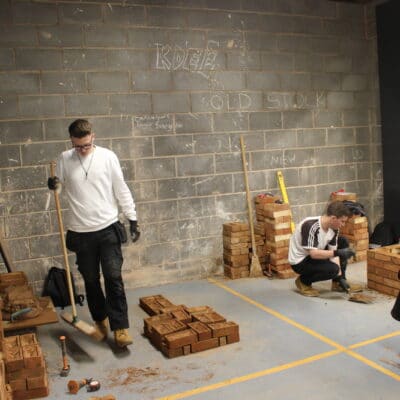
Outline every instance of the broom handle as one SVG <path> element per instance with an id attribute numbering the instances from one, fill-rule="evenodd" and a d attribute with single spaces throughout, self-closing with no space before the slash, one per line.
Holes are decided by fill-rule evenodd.
<path id="1" fill-rule="evenodd" d="M 246 194 L 248 210 L 248 214 L 250 229 L 251 239 L 252 243 L 253 255 L 256 255 L 255 238 L 254 233 L 253 216 L 249 186 L 247 172 L 247 164 L 246 160 L 245 147 L 244 143 L 243 136 L 240 136 L 240 141 L 242 154 L 242 158 L 244 173 L 244 177 L 246 190 Z"/>
<path id="2" fill-rule="evenodd" d="M 72 316 L 75 321 L 77 318 L 77 314 L 73 291 L 72 284 L 70 269 L 68 258 L 67 251 L 64 234 L 64 227 L 61 213 L 61 209 L 58 191 L 53 189 L 56 208 L 57 213 L 58 223 L 60 234 L 61 245 L 63 253 L 65 267 L 67 278 L 67 282 L 69 294 L 70 299 L 72 308 Z M 50 165 L 50 172 L 52 177 L 56 176 L 55 175 L 55 164 L 54 160 Z"/>

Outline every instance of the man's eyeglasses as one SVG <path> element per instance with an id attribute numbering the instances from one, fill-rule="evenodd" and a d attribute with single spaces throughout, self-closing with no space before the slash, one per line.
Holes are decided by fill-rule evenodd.
<path id="1" fill-rule="evenodd" d="M 72 144 L 72 147 L 76 149 L 77 150 L 86 150 L 90 149 L 93 145 L 93 143 L 87 143 L 89 144 L 80 145 Z"/>

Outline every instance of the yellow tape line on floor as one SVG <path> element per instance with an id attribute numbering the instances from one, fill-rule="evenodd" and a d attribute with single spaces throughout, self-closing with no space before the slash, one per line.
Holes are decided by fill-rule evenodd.
<path id="1" fill-rule="evenodd" d="M 176 400 L 185 398 L 239 383 L 244 382 L 286 370 L 293 368 L 336 355 L 342 353 L 344 353 L 389 376 L 400 382 L 400 376 L 359 354 L 351 350 L 376 342 L 400 335 L 400 330 L 386 335 L 346 347 L 341 345 L 330 339 L 301 324 L 294 321 L 270 308 L 265 306 L 213 279 L 209 278 L 208 281 L 264 311 L 328 344 L 336 348 L 336 350 L 326 352 L 278 366 L 238 377 L 229 379 L 209 385 L 193 389 L 172 395 L 158 398 L 157 400 Z"/>
<path id="2" fill-rule="evenodd" d="M 299 366 L 316 361 L 321 359 L 330 357 L 341 352 L 340 350 L 333 350 L 328 352 L 323 353 L 303 359 L 299 360 L 275 367 L 268 369 L 249 374 L 234 378 L 229 379 L 209 385 L 190 390 L 176 394 L 164 397 L 159 398 L 156 400 L 176 400 L 180 399 L 225 387 L 230 385 L 239 383 L 255 379 L 261 377 L 265 376 Z"/>
<path id="3" fill-rule="evenodd" d="M 209 278 L 208 281 L 216 285 L 247 302 L 254 305 L 259 308 L 276 317 L 324 342 L 353 357 L 375 369 L 389 376 L 398 381 L 400 381 L 400 375 L 393 372 L 351 350 L 351 349 L 364 346 L 368 344 L 372 343 L 392 337 L 400 335 L 400 331 L 395 332 L 381 337 L 347 347 L 341 345 L 309 328 L 290 319 L 279 313 L 255 301 L 250 298 L 239 293 L 225 285 L 213 279 Z"/>

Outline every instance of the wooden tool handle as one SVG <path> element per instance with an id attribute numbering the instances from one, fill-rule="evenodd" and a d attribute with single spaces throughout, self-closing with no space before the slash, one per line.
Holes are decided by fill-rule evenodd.
<path id="1" fill-rule="evenodd" d="M 68 258 L 67 251 L 64 234 L 64 227 L 61 212 L 61 207 L 59 197 L 57 190 L 53 190 L 57 215 L 59 229 L 61 244 L 67 278 L 68 290 L 72 308 L 72 315 L 74 320 L 78 319 L 77 318 L 77 314 L 72 284 L 70 269 Z M 55 175 L 55 166 L 56 164 L 53 160 L 50 165 L 50 172 L 52 177 L 56 176 Z"/>
<path id="2" fill-rule="evenodd" d="M 249 186 L 247 173 L 247 164 L 245 151 L 245 147 L 244 143 L 243 136 L 240 136 L 240 142 L 241 146 L 242 158 L 244 173 L 244 177 L 246 190 L 246 194 L 248 210 L 248 217 L 249 221 L 251 238 L 252 244 L 253 254 L 257 253 L 256 252 L 255 237 L 254 233 L 253 216 Z"/>
<path id="3" fill-rule="evenodd" d="M 7 269 L 7 272 L 13 272 L 17 271 L 11 259 L 9 248 L 4 237 L 3 236 L 1 230 L 0 231 L 0 251 Z"/>

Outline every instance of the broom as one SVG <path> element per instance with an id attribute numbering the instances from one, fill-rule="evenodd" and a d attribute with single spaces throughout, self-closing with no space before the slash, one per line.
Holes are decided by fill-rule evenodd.
<path id="1" fill-rule="evenodd" d="M 72 313 L 66 312 L 61 313 L 61 316 L 64 320 L 83 333 L 90 336 L 96 340 L 100 341 L 105 337 L 102 333 L 93 326 L 83 321 L 78 320 L 72 285 L 70 269 L 67 252 L 64 235 L 64 229 L 61 212 L 61 209 L 58 191 L 54 189 L 54 196 L 57 214 L 60 235 L 61 245 L 63 252 L 64 261 L 66 273 L 68 290 L 72 308 Z M 53 161 L 50 165 L 51 176 L 55 176 L 55 162 Z"/>
<path id="2" fill-rule="evenodd" d="M 258 277 L 263 275 L 263 274 L 259 259 L 256 253 L 256 247 L 254 229 L 253 220 L 253 216 L 249 186 L 247 172 L 247 164 L 246 160 L 245 147 L 244 143 L 243 136 L 240 136 L 240 140 L 242 156 L 242 160 L 243 164 L 246 193 L 248 213 L 252 246 L 252 255 L 250 269 L 250 277 Z"/>

